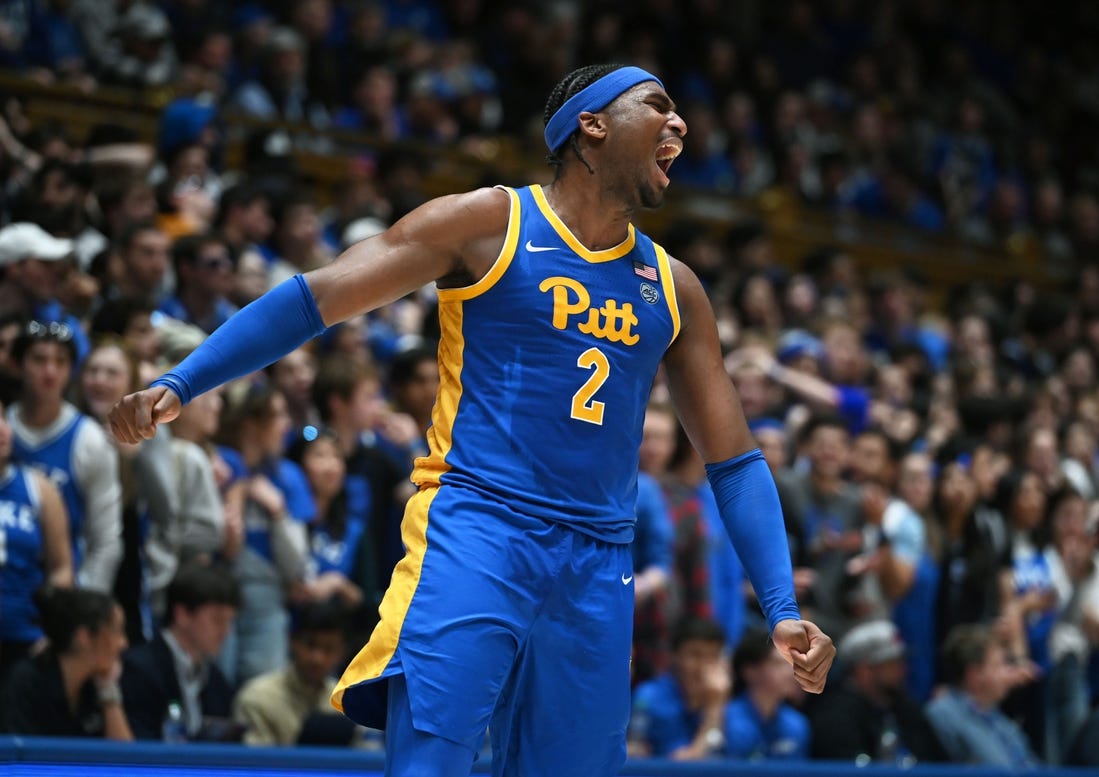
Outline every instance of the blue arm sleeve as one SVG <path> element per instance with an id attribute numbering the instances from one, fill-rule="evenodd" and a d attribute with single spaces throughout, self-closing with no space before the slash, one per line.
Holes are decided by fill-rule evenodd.
<path id="1" fill-rule="evenodd" d="M 179 396 L 183 403 L 224 383 L 263 368 L 324 331 L 324 323 L 308 285 L 300 274 L 282 283 L 238 312 L 221 326 L 175 368 L 153 381 L 152 386 L 166 386 Z"/>
<path id="2" fill-rule="evenodd" d="M 722 520 L 754 588 L 771 630 L 783 619 L 801 619 L 794 592 L 790 556 L 777 489 L 761 452 L 758 448 L 726 461 L 706 465 L 707 475 L 719 506 Z"/>

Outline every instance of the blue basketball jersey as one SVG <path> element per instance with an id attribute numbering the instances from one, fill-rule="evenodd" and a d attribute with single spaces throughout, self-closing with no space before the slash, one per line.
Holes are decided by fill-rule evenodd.
<path id="1" fill-rule="evenodd" d="M 76 438 L 83 423 L 96 423 L 83 413 L 74 413 L 70 422 L 51 438 L 36 446 L 31 445 L 17 434 L 13 434 L 13 460 L 26 464 L 43 473 L 56 485 L 63 499 L 69 518 L 69 527 L 73 551 L 73 569 L 79 569 L 83 558 L 85 547 L 83 528 L 85 517 L 85 502 L 84 495 L 76 476 L 73 457 Z"/>
<path id="2" fill-rule="evenodd" d="M 30 470 L 17 465 L 8 465 L 0 478 L 0 640 L 19 642 L 34 642 L 43 635 L 36 622 L 37 610 L 33 602 L 33 594 L 44 581 L 43 556 L 43 541 L 39 517 L 39 495 Z"/>
<path id="3" fill-rule="evenodd" d="M 511 209 L 504 247 L 486 276 L 469 287 L 439 290 L 441 384 L 428 437 L 430 454 L 417 460 L 412 480 L 420 486 L 458 485 L 504 502 L 529 515 L 567 524 L 601 540 L 625 543 L 632 539 L 636 498 L 636 480 L 642 423 L 652 383 L 665 351 L 677 335 L 680 323 L 669 258 L 663 250 L 631 225 L 625 240 L 613 248 L 593 252 L 584 247 L 551 209 L 540 186 L 509 190 Z"/>

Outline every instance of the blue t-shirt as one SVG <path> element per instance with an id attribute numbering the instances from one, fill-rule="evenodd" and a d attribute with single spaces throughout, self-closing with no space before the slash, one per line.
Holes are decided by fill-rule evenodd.
<path id="1" fill-rule="evenodd" d="M 345 479 L 346 511 L 344 532 L 341 537 L 335 539 L 324 524 L 316 523 L 311 527 L 310 540 L 311 559 L 318 574 L 335 571 L 349 578 L 354 576 L 354 568 L 360 546 L 368 526 L 371 506 L 370 487 L 365 479 L 356 475 L 348 475 Z"/>
<path id="2" fill-rule="evenodd" d="M 1032 591 L 1049 592 L 1054 590 L 1052 577 L 1048 560 L 1043 552 L 1028 541 L 1017 539 L 1014 545 L 1012 556 L 1013 579 L 1016 593 L 1022 595 Z M 1049 649 L 1049 636 L 1057 619 L 1057 611 L 1053 608 L 1032 613 L 1027 618 L 1025 625 L 1031 658 L 1044 670 L 1048 670 L 1052 664 Z"/>
<path id="3" fill-rule="evenodd" d="M 284 458 L 277 459 L 251 472 L 247 467 L 240 453 L 234 449 L 219 445 L 219 453 L 230 469 L 232 481 L 256 475 L 266 476 L 282 494 L 290 517 L 305 523 L 312 521 L 315 515 L 315 504 L 305 474 L 298 465 Z M 262 525 L 245 522 L 245 544 L 263 558 L 272 561 L 273 557 L 268 526 L 265 521 Z"/>
<path id="4" fill-rule="evenodd" d="M 739 642 L 745 626 L 746 606 L 743 588 L 745 577 L 743 567 L 722 520 L 719 507 L 709 482 L 705 480 L 695 489 L 707 527 L 709 548 L 707 562 L 709 567 L 710 597 L 714 617 L 726 633 L 726 644 L 733 649 Z"/>
<path id="5" fill-rule="evenodd" d="M 733 699 L 726 707 L 725 733 L 727 756 L 755 760 L 767 759 L 782 760 L 802 760 L 808 758 L 810 730 L 807 718 L 787 704 L 782 704 L 769 720 L 764 721 L 746 693 Z"/>
<path id="6" fill-rule="evenodd" d="M 671 674 L 666 673 L 638 686 L 634 691 L 629 734 L 630 738 L 647 742 L 654 757 L 664 757 L 679 748 L 691 744 L 700 724 L 700 715 L 688 710 L 678 683 Z"/>
<path id="7" fill-rule="evenodd" d="M 648 568 L 655 567 L 670 573 L 673 559 L 674 529 L 661 486 L 656 479 L 644 472 L 639 472 L 637 484 L 637 519 L 632 547 L 633 565 L 636 573 Z"/>
<path id="8" fill-rule="evenodd" d="M 160 313 L 180 321 L 191 324 L 210 334 L 227 321 L 238 309 L 235 305 L 224 299 L 216 300 L 214 309 L 210 315 L 201 321 L 195 318 L 179 297 L 172 296 L 162 300 L 158 309 Z"/>

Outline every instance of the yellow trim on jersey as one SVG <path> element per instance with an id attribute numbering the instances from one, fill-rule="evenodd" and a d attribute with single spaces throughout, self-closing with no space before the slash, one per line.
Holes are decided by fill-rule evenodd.
<path id="1" fill-rule="evenodd" d="M 541 185 L 532 185 L 530 189 L 534 199 L 543 215 L 558 234 L 575 253 L 588 262 L 597 263 L 615 260 L 629 253 L 635 245 L 635 231 L 632 224 L 628 224 L 628 234 L 626 239 L 618 245 L 608 249 L 597 251 L 592 251 L 586 247 L 577 239 L 549 205 Z"/>
<path id="2" fill-rule="evenodd" d="M 665 291 L 664 295 L 672 318 L 673 332 L 669 345 L 674 342 L 680 332 L 681 322 L 670 259 L 663 247 L 658 244 L 653 244 L 655 250 L 661 282 Z"/>
<path id="3" fill-rule="evenodd" d="M 519 237 L 521 209 L 518 193 L 509 187 L 499 187 L 508 193 L 511 201 L 505 241 L 497 258 L 484 277 L 469 286 L 457 288 L 438 289 L 439 300 L 467 300 L 486 292 L 500 279 L 509 266 L 514 256 Z"/>
<path id="4" fill-rule="evenodd" d="M 464 358 L 463 302 L 440 299 L 438 307 L 441 334 L 438 355 L 440 375 L 440 385 L 432 412 L 432 423 L 428 430 L 429 456 L 416 458 L 411 478 L 417 486 L 439 485 L 441 476 L 450 469 L 445 460 L 452 446 L 454 424 L 463 391 L 461 376 Z"/>
<path id="5" fill-rule="evenodd" d="M 405 618 L 419 582 L 427 543 L 428 518 L 431 505 L 438 492 L 439 479 L 449 468 L 445 460 L 452 446 L 452 431 L 462 393 L 461 375 L 464 356 L 463 309 L 461 300 L 440 301 L 439 312 L 442 335 L 439 349 L 440 387 L 432 415 L 432 425 L 428 432 L 430 455 L 416 459 L 412 480 L 423 488 L 411 498 L 406 506 L 401 528 L 406 554 L 394 569 L 390 585 L 379 608 L 380 620 L 366 645 L 359 652 L 342 675 L 331 696 L 331 705 L 343 712 L 343 696 L 346 689 L 361 682 L 377 679 L 389 664 L 395 653 Z"/>
<path id="6" fill-rule="evenodd" d="M 380 619 L 369 640 L 350 663 L 333 690 L 330 701 L 333 707 L 342 712 L 344 692 L 347 688 L 369 680 L 377 679 L 389 664 L 395 654 L 404 620 L 419 582 L 427 546 L 428 517 L 431 505 L 437 493 L 438 489 L 427 489 L 416 494 L 408 501 L 402 523 L 402 539 L 407 549 L 405 555 L 394 569 L 390 585 L 379 607 Z"/>

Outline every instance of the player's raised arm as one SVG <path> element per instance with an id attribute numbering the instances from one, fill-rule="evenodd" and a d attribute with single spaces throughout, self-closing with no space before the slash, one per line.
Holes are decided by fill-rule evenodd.
<path id="1" fill-rule="evenodd" d="M 429 283 L 450 276 L 462 277 L 464 282 L 473 283 L 485 273 L 500 251 L 507 224 L 510 200 L 506 192 L 499 189 L 480 189 L 467 193 L 444 196 L 425 203 L 380 234 L 352 246 L 330 264 L 305 275 L 324 324 L 330 326 L 353 316 L 391 303 Z"/>
<path id="2" fill-rule="evenodd" d="M 813 624 L 802 620 L 795 597 L 790 557 L 780 503 L 772 475 L 748 428 L 737 394 L 724 368 L 715 319 L 708 299 L 695 274 L 679 262 L 672 262 L 682 325 L 679 336 L 669 349 L 664 360 L 669 387 L 684 429 L 706 463 L 707 475 L 720 508 L 721 517 L 758 596 L 777 648 L 793 666 L 798 682 L 809 692 L 822 691 L 835 651 L 832 641 Z"/>
<path id="3" fill-rule="evenodd" d="M 471 283 L 485 274 L 501 247 L 509 212 L 509 196 L 501 190 L 481 189 L 472 192 L 442 197 L 424 204 L 382 233 L 351 247 L 327 266 L 287 280 L 235 314 L 174 369 L 154 381 L 148 389 L 126 396 L 110 411 L 110 428 L 118 440 L 133 443 L 153 436 L 156 424 L 172 420 L 189 399 L 235 378 L 261 369 L 336 323 L 394 301 L 428 283 L 445 277 Z"/>

